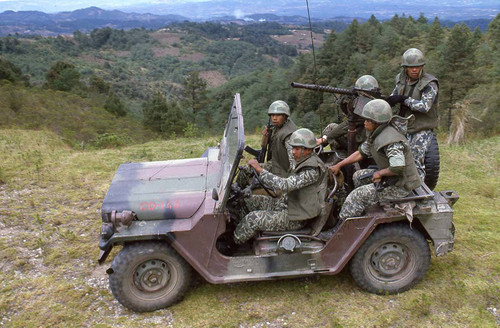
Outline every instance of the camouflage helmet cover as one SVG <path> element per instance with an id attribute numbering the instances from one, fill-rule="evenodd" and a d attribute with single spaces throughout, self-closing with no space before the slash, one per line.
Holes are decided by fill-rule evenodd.
<path id="1" fill-rule="evenodd" d="M 268 115 L 275 114 L 283 114 L 289 116 L 290 116 L 290 109 L 287 103 L 281 100 L 276 100 L 278 101 L 274 101 L 269 107 L 268 111 Z"/>
<path id="2" fill-rule="evenodd" d="M 425 58 L 423 53 L 418 49 L 414 48 L 409 48 L 411 49 L 406 50 L 404 54 L 402 56 L 402 62 L 401 66 L 406 67 L 410 67 L 421 66 L 425 65 Z"/>
<path id="3" fill-rule="evenodd" d="M 290 145 L 294 147 L 316 148 L 316 139 L 313 132 L 310 130 L 306 128 L 300 128 L 291 134 L 290 139 Z"/>
<path id="4" fill-rule="evenodd" d="M 357 79 L 357 80 L 355 84 L 355 89 L 367 90 L 369 91 L 378 89 L 379 87 L 377 80 L 372 76 L 370 75 L 364 75 Z"/>
<path id="5" fill-rule="evenodd" d="M 390 121 L 392 116 L 392 110 L 390 105 L 385 100 L 379 99 L 375 99 L 368 102 L 363 108 L 361 115 L 363 118 L 371 120 L 378 123 L 385 123 Z"/>

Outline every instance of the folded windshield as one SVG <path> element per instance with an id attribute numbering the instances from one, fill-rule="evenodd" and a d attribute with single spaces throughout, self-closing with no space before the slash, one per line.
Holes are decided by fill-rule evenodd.
<path id="1" fill-rule="evenodd" d="M 221 211 L 225 208 L 225 204 L 229 195 L 230 187 L 234 176 L 238 167 L 244 148 L 244 132 L 242 111 L 241 106 L 240 95 L 237 93 L 234 98 L 234 100 L 220 145 L 221 175 L 220 183 L 218 193 L 220 201 L 216 205 L 216 210 Z"/>

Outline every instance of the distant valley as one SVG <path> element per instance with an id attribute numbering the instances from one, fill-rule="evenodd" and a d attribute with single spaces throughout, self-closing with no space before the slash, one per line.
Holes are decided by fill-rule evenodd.
<path id="1" fill-rule="evenodd" d="M 38 35 L 45 36 L 70 35 L 77 30 L 86 33 L 98 28 L 109 27 L 115 29 L 125 29 L 142 28 L 156 30 L 176 22 L 191 21 L 207 21 L 226 24 L 230 23 L 241 24 L 246 24 L 258 22 L 277 22 L 281 24 L 308 26 L 307 12 L 303 9 L 293 6 L 286 6 L 287 0 L 280 0 L 283 10 L 269 10 L 275 13 L 263 13 L 247 14 L 238 8 L 238 1 L 228 1 L 224 7 L 224 1 L 219 1 L 217 6 L 210 9 L 206 7 L 209 2 L 193 3 L 190 12 L 180 4 L 168 9 L 164 6 L 127 7 L 122 10 L 106 10 L 96 7 L 91 7 L 68 12 L 52 13 L 46 13 L 39 11 L 16 11 L 8 10 L 0 13 L 0 36 L 15 35 Z M 450 27 L 463 20 L 471 29 L 478 27 L 484 31 L 495 14 L 495 9 L 491 6 L 487 6 L 481 10 L 473 10 L 468 7 L 460 10 L 461 16 L 456 19 L 448 19 L 450 7 L 441 9 L 442 15 L 440 19 L 443 26 Z M 319 15 L 312 15 L 311 20 L 314 24 L 323 24 L 331 21 L 349 23 L 354 19 L 364 23 L 369 17 L 370 11 L 356 10 L 352 7 L 354 2 L 359 3 L 364 1 L 355 1 L 351 4 L 332 8 Z M 385 5 L 381 4 L 373 13 L 378 18 L 388 19 L 392 17 L 389 11 L 383 9 Z M 256 3 L 244 5 L 245 10 L 259 12 Z M 318 1 L 312 8 L 313 12 L 321 7 L 322 1 Z M 403 16 L 406 9 L 414 8 L 410 6 L 400 8 Z M 351 15 L 333 16 L 337 13 L 351 13 Z M 424 15 L 431 21 L 436 16 L 432 15 Z M 263 5 L 259 10 L 264 11 L 269 8 Z M 198 12 L 204 12 L 203 17 L 197 16 Z M 418 19 L 419 12 L 413 17 Z"/>

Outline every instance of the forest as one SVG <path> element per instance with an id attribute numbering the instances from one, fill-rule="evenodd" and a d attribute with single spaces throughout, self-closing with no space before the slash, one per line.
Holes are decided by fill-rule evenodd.
<path id="1" fill-rule="evenodd" d="M 500 55 L 500 15 L 494 18 L 484 32 L 477 28 L 472 30 L 464 23 L 444 27 L 436 16 L 432 21 L 422 15 L 417 18 L 395 15 L 391 20 L 379 21 L 374 15 L 364 24 L 354 20 L 339 31 L 315 27 L 314 48 L 280 42 L 278 38 L 292 35 L 297 27 L 268 22 L 243 25 L 211 23 L 176 23 L 159 30 L 133 29 L 129 30 L 95 29 L 88 34 L 77 31 L 70 36 L 49 37 L 12 35 L 0 38 L 0 86 L 6 95 L 1 103 L 4 115 L 0 125 L 25 127 L 33 123 L 26 120 L 26 113 L 44 105 L 44 97 L 54 97 L 49 91 L 58 91 L 57 96 L 75 95 L 95 110 L 104 112 L 103 121 L 125 120 L 142 126 L 146 137 L 134 136 L 126 142 L 140 141 L 151 136 L 166 138 L 179 135 L 196 136 L 217 133 L 223 128 L 234 92 L 241 93 L 247 131 L 252 132 L 261 128 L 267 120 L 265 113 L 271 101 L 282 99 L 289 103 L 294 121 L 317 132 L 329 123 L 344 119 L 335 95 L 291 88 L 292 81 L 350 88 L 361 75 L 370 74 L 377 79 L 384 95 L 390 95 L 394 86 L 394 78 L 401 69 L 401 55 L 408 48 L 415 47 L 423 51 L 426 57 L 425 71 L 439 78 L 440 132 L 459 135 L 459 142 L 466 136 L 498 135 L 500 114 Z M 103 137 L 131 138 L 103 128 L 104 122 L 94 129 L 90 118 L 86 133 L 75 132 L 65 135 L 70 144 L 85 144 Z M 40 95 L 28 106 L 18 96 L 27 93 Z M 58 108 L 56 104 L 51 111 L 82 111 L 82 108 Z M 310 39 L 309 31 L 304 30 L 301 39 Z M 61 131 L 69 128 L 52 128 Z"/>

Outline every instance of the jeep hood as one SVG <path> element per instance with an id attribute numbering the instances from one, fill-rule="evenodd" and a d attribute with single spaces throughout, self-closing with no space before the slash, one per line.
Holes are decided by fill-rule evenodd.
<path id="1" fill-rule="evenodd" d="M 129 163 L 120 165 L 108 190 L 102 206 L 102 215 L 116 211 L 130 210 L 134 212 L 139 220 L 172 219 L 189 218 L 196 212 L 204 201 L 207 188 L 207 170 L 208 162 L 207 158 L 196 158 L 192 159 L 137 163 Z"/>

